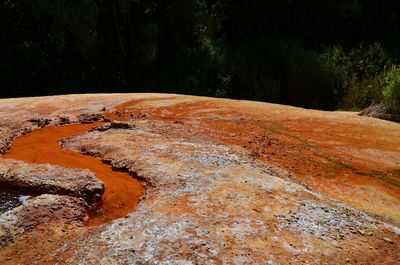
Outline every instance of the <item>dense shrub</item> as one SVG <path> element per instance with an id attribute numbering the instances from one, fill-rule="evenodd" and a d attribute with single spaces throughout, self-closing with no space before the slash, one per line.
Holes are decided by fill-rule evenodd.
<path id="1" fill-rule="evenodd" d="M 336 68 L 323 59 L 318 53 L 304 49 L 298 41 L 292 39 L 282 40 L 270 38 L 256 40 L 251 42 L 241 43 L 231 46 L 226 56 L 226 74 L 229 78 L 226 94 L 230 97 L 251 99 L 282 103 L 311 108 L 334 109 L 336 105 L 337 98 L 341 96 L 340 87 L 340 80 Z"/>
<path id="2" fill-rule="evenodd" d="M 359 110 L 368 106 L 371 102 L 380 101 L 388 102 L 383 95 L 384 90 L 387 90 L 386 94 L 392 95 L 392 87 L 395 87 L 394 79 L 397 72 L 396 67 L 390 67 L 393 63 L 391 58 L 387 56 L 385 50 L 379 42 L 369 45 L 362 44 L 347 51 L 341 46 L 336 46 L 325 49 L 321 56 L 335 71 L 339 75 L 340 83 L 340 90 L 343 94 L 338 103 L 339 107 L 345 109 Z"/>
<path id="3" fill-rule="evenodd" d="M 396 33 L 400 27 L 400 9 L 394 8 L 396 0 L 381 1 L 359 0 L 338 1 L 334 0 L 324 1 L 311 0 L 293 1 L 253 0 L 246 1 L 232 0 L 109 0 L 5 0 L 0 2 L 0 97 L 44 95 L 92 92 L 169 92 L 259 100 L 320 109 L 361 109 L 373 101 L 380 101 L 395 107 L 398 103 L 398 66 L 400 62 L 400 35 Z"/>
<path id="4" fill-rule="evenodd" d="M 382 93 L 382 100 L 385 105 L 391 107 L 391 109 L 395 112 L 399 113 L 400 111 L 400 68 L 397 66 L 393 66 L 389 68 L 391 69 L 385 70 L 384 78 L 385 84 L 383 88 Z"/>

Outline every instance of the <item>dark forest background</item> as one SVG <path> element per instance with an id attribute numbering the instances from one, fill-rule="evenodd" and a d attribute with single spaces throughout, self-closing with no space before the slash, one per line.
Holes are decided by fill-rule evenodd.
<path id="1" fill-rule="evenodd" d="M 257 0 L 168 0 L 0 0 L 0 97 L 11 97 L 96 92 L 169 92 L 267 101 L 321 109 L 350 109 L 357 110 L 365 107 L 373 101 L 378 101 L 399 110 L 400 94 L 400 11 L 396 0 L 287 0 L 283 1 Z"/>

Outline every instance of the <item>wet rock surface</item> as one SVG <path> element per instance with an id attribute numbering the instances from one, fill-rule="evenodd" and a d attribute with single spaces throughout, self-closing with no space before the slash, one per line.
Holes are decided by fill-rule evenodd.
<path id="1" fill-rule="evenodd" d="M 0 188 L 0 214 L 2 214 L 22 204 L 27 200 L 31 198 L 32 196 L 26 193 L 15 190 Z"/>
<path id="2" fill-rule="evenodd" d="M 103 113 L 109 120 L 122 120 L 116 127 L 105 124 L 89 132 L 73 136 L 60 142 L 62 148 L 98 157 L 118 170 L 128 171 L 147 185 L 146 194 L 135 211 L 123 218 L 88 229 L 80 227 L 80 221 L 65 222 L 61 219 L 41 219 L 61 233 L 52 234 L 39 225 L 0 250 L 1 263 L 60 264 L 377 264 L 396 264 L 400 258 L 400 225 L 396 216 L 400 216 L 396 194 L 396 170 L 400 164 L 400 150 L 397 145 L 400 128 L 394 124 L 346 113 L 320 112 L 270 104 L 167 95 L 132 94 L 89 97 L 85 95 L 53 98 L 54 102 L 47 101 L 48 110 L 42 117 L 47 119 L 57 115 L 69 117 L 70 122 L 79 122 L 77 116 L 82 113 L 93 113 L 103 109 L 113 113 Z M 379 176 L 382 186 L 377 186 L 372 182 L 354 182 L 353 171 L 364 177 L 363 172 L 368 171 L 371 176 Z M 40 230 L 45 240 L 40 242 L 40 249 L 33 251 L 33 237 Z M 79 209 L 71 220 L 82 220 L 85 207 L 74 206 L 69 209 Z M 338 178 L 328 178 L 329 174 L 346 177 L 345 190 Z M 16 115 L 11 124 L 27 121 Z M 325 169 L 322 158 L 326 158 L 330 167 Z M 321 187 L 330 187 L 335 192 L 330 193 Z M 33 129 L 38 127 L 31 122 L 26 125 Z M 60 101 L 65 108 L 59 111 Z M 332 198 L 332 194 L 346 195 Z"/>
<path id="3" fill-rule="evenodd" d="M 13 139 L 21 135 L 23 135 L 30 132 L 32 129 L 29 125 L 25 125 L 28 127 L 25 127 L 24 123 L 20 122 L 15 123 L 8 121 L 4 121 L 0 122 L 0 155 L 4 154 L 8 151 Z"/>
<path id="4" fill-rule="evenodd" d="M 29 164 L 21 161 L 9 159 L 0 159 L 0 184 L 3 188 L 8 187 L 14 189 L 24 190 L 38 194 L 39 193 L 62 194 L 84 198 L 90 205 L 101 200 L 101 197 L 104 192 L 104 184 L 96 178 L 95 174 L 88 170 L 74 169 L 50 165 L 33 164 Z"/>

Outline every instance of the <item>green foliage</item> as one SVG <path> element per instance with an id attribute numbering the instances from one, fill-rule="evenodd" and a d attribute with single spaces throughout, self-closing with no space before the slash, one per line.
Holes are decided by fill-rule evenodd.
<path id="1" fill-rule="evenodd" d="M 397 66 L 392 65 L 394 66 L 391 67 L 387 70 L 385 70 L 384 75 L 385 86 L 383 88 L 382 92 L 382 96 L 384 104 L 390 107 L 391 107 L 394 112 L 400 112 L 400 68 Z"/>
<path id="2" fill-rule="evenodd" d="M 382 45 L 379 42 L 369 45 L 360 44 L 359 46 L 351 48 L 347 53 L 341 46 L 334 46 L 326 49 L 321 56 L 324 60 L 334 68 L 340 79 L 340 86 L 339 90 L 344 91 L 338 106 L 344 109 L 359 110 L 367 106 L 374 101 L 382 101 L 383 97 L 383 92 L 389 81 L 387 80 L 393 80 L 396 70 L 386 71 L 385 68 L 398 69 L 389 67 L 393 62 L 391 58 L 386 53 Z M 388 91 L 393 89 L 386 88 Z M 393 83 L 392 87 L 396 87 Z M 393 92 L 386 92 L 390 94 Z"/>
<path id="3" fill-rule="evenodd" d="M 287 98 L 289 99 L 289 103 L 293 105 L 299 105 L 304 107 L 326 109 L 334 109 L 338 98 L 340 98 L 342 92 L 340 88 L 340 78 L 335 67 L 321 59 L 320 55 L 315 52 L 301 50 L 296 52 L 296 56 L 292 66 L 290 68 L 290 73 L 287 79 L 286 86 L 288 90 Z"/>
<path id="4" fill-rule="evenodd" d="M 397 109 L 398 103 L 398 75 L 400 35 L 395 34 L 400 26 L 400 9 L 393 8 L 396 0 L 383 1 L 359 0 L 340 1 L 332 0 L 322 1 L 312 0 L 290 1 L 252 0 L 247 1 L 231 0 L 112 0 L 108 1 L 94 0 L 0 0 L 0 77 L 1 97 L 25 96 L 93 92 L 169 92 L 259 100 L 322 109 L 361 109 L 376 99 Z"/>

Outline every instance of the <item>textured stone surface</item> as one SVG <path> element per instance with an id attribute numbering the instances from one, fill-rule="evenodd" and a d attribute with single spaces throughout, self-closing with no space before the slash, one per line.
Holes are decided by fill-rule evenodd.
<path id="1" fill-rule="evenodd" d="M 400 122 L 400 113 L 396 112 L 395 112 L 390 108 L 382 104 L 373 102 L 369 107 L 368 107 L 363 110 L 358 114 L 361 116 L 365 116 L 370 117 L 387 120 L 396 122 Z"/>
<path id="2" fill-rule="evenodd" d="M 109 162 L 115 167 L 129 169 L 150 184 L 146 198 L 139 204 L 138 209 L 127 217 L 116 221 L 109 225 L 98 228 L 99 232 L 66 245 L 61 251 L 56 253 L 57 261 L 64 263 L 100 264 L 122 264 L 126 263 L 171 264 L 183 263 L 194 264 L 220 264 L 229 263 L 246 264 L 285 263 L 289 260 L 294 263 L 325 263 L 338 264 L 346 262 L 346 257 L 364 264 L 376 260 L 376 253 L 384 250 L 388 254 L 379 257 L 383 263 L 390 264 L 399 258 L 398 245 L 384 245 L 381 238 L 384 234 L 399 243 L 400 235 L 380 221 L 372 218 L 359 211 L 309 191 L 304 187 L 272 175 L 270 167 L 250 158 L 239 148 L 207 140 L 203 137 L 193 136 L 190 140 L 183 137 L 164 136 L 156 133 L 146 125 L 138 126 L 138 130 L 111 130 L 104 132 L 94 132 L 70 138 L 62 147 L 96 155 Z M 375 252 L 368 251 L 370 247 L 379 249 Z M 365 231 L 364 236 L 356 231 L 361 229 Z"/>
<path id="3" fill-rule="evenodd" d="M 96 178 L 95 174 L 88 170 L 76 169 L 71 169 L 63 167 L 46 164 L 47 165 L 35 164 L 29 164 L 21 161 L 9 159 L 0 159 L 0 185 L 3 187 L 8 187 L 16 189 L 25 190 L 29 192 L 39 193 L 62 194 L 84 198 L 90 205 L 101 200 L 101 196 L 104 192 L 104 184 Z"/>
<path id="4" fill-rule="evenodd" d="M 68 237 L 53 237 L 48 233 L 43 233 L 44 238 L 63 238 L 53 242 L 41 241 L 39 250 L 33 251 L 29 237 L 8 245 L 0 250 L 0 263 L 61 264 L 348 264 L 396 264 L 400 258 L 400 213 L 396 173 L 400 165 L 400 125 L 360 116 L 353 113 L 315 111 L 264 103 L 169 95 L 130 94 L 126 95 L 81 95 L 35 99 L 35 105 L 40 112 L 36 118 L 49 119 L 56 115 L 68 117 L 70 123 L 78 121 L 77 115 L 84 113 L 100 113 L 104 107 L 115 112 L 103 114 L 110 120 L 123 120 L 128 124 L 133 123 L 132 129 L 106 127 L 73 136 L 61 142 L 63 148 L 98 157 L 118 169 L 129 171 L 147 184 L 146 194 L 136 210 L 127 216 L 109 223 L 85 229 L 71 225 Z M 32 114 L 31 99 L 0 100 L 0 122 L 10 121 L 10 128 L 38 128 L 37 122 L 24 123 L 29 118 L 18 115 L 17 107 Z M 63 227 L 62 223 L 49 221 L 52 227 Z M 11 129 L 2 135 L 10 135 Z"/>
<path id="5" fill-rule="evenodd" d="M 112 121 L 112 122 L 98 126 L 97 126 L 91 129 L 97 131 L 105 131 L 111 129 L 135 129 L 135 125 L 134 123 L 130 123 L 117 121 Z"/>
<path id="6" fill-rule="evenodd" d="M 111 109 L 121 101 L 148 96 L 148 94 L 137 95 L 117 94 L 103 95 L 105 94 L 93 94 L 91 95 L 76 95 L 28 98 L 0 99 L 0 154 L 4 154 L 8 149 L 13 139 L 34 129 L 40 128 L 44 125 L 60 125 L 79 122 L 85 122 L 97 120 L 104 120 L 104 109 Z"/>
<path id="7" fill-rule="evenodd" d="M 52 195 L 46 194 L 30 199 L 22 205 L 0 215 L 0 249 L 19 240 L 21 236 L 28 232 L 34 231 L 36 227 L 45 224 L 52 226 L 51 223 L 58 223 L 56 227 L 47 227 L 46 232 L 52 228 L 61 229 L 59 222 L 70 225 L 69 229 L 75 226 L 81 227 L 86 215 L 88 207 L 87 203 L 83 199 L 66 196 Z"/>
<path id="8" fill-rule="evenodd" d="M 165 99 L 157 95 L 146 99 L 140 98 L 116 106 L 119 118 L 133 121 L 138 125 L 142 124 L 157 133 L 170 137 L 185 137 L 190 140 L 199 135 L 217 142 L 244 148 L 240 152 L 246 152 L 253 158 L 288 172 L 285 176 L 277 172 L 280 177 L 307 185 L 316 191 L 344 202 L 354 207 L 400 220 L 400 126 L 396 123 L 358 116 L 351 112 L 326 112 L 258 102 L 240 101 L 194 97 L 171 96 Z"/>

